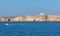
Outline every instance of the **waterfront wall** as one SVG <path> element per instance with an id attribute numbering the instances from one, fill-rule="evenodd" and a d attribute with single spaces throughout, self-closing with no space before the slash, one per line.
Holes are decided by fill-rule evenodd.
<path id="1" fill-rule="evenodd" d="M 60 16 L 52 15 L 47 15 L 47 16 L 42 13 L 40 15 L 34 16 L 19 16 L 7 17 L 0 17 L 0 21 L 60 21 Z"/>

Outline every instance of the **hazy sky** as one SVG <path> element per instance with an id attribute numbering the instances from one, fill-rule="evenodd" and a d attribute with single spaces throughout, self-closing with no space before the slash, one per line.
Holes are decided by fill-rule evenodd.
<path id="1" fill-rule="evenodd" d="M 60 15 L 60 0 L 0 0 L 0 16 L 14 16 L 27 15 L 39 15 L 37 14 L 41 13 L 42 10 L 44 14 L 45 12 L 46 16 L 47 14 L 51 14 Z"/>

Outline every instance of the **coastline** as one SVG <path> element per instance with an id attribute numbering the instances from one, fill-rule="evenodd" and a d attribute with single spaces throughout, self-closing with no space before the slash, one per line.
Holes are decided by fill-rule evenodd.
<path id="1" fill-rule="evenodd" d="M 51 22 L 59 22 L 60 20 L 60 16 L 52 15 L 47 15 L 47 16 L 43 13 L 41 13 L 37 16 L 19 16 L 7 17 L 0 17 L 0 22 L 19 22 L 17 21 L 22 22 L 42 22 L 46 21 Z"/>

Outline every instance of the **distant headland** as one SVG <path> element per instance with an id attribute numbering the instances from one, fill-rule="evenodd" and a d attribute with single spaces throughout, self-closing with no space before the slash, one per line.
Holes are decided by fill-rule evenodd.
<path id="1" fill-rule="evenodd" d="M 29 15 L 25 16 L 17 16 L 5 17 L 0 17 L 0 22 L 9 21 L 60 21 L 60 16 L 52 15 L 46 15 L 43 13 L 38 14 L 40 15 L 34 16 L 27 16 Z"/>

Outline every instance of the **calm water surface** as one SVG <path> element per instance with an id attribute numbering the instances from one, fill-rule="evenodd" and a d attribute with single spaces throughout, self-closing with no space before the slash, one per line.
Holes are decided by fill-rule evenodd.
<path id="1" fill-rule="evenodd" d="M 0 22 L 0 36 L 60 36 L 60 22 Z"/>

